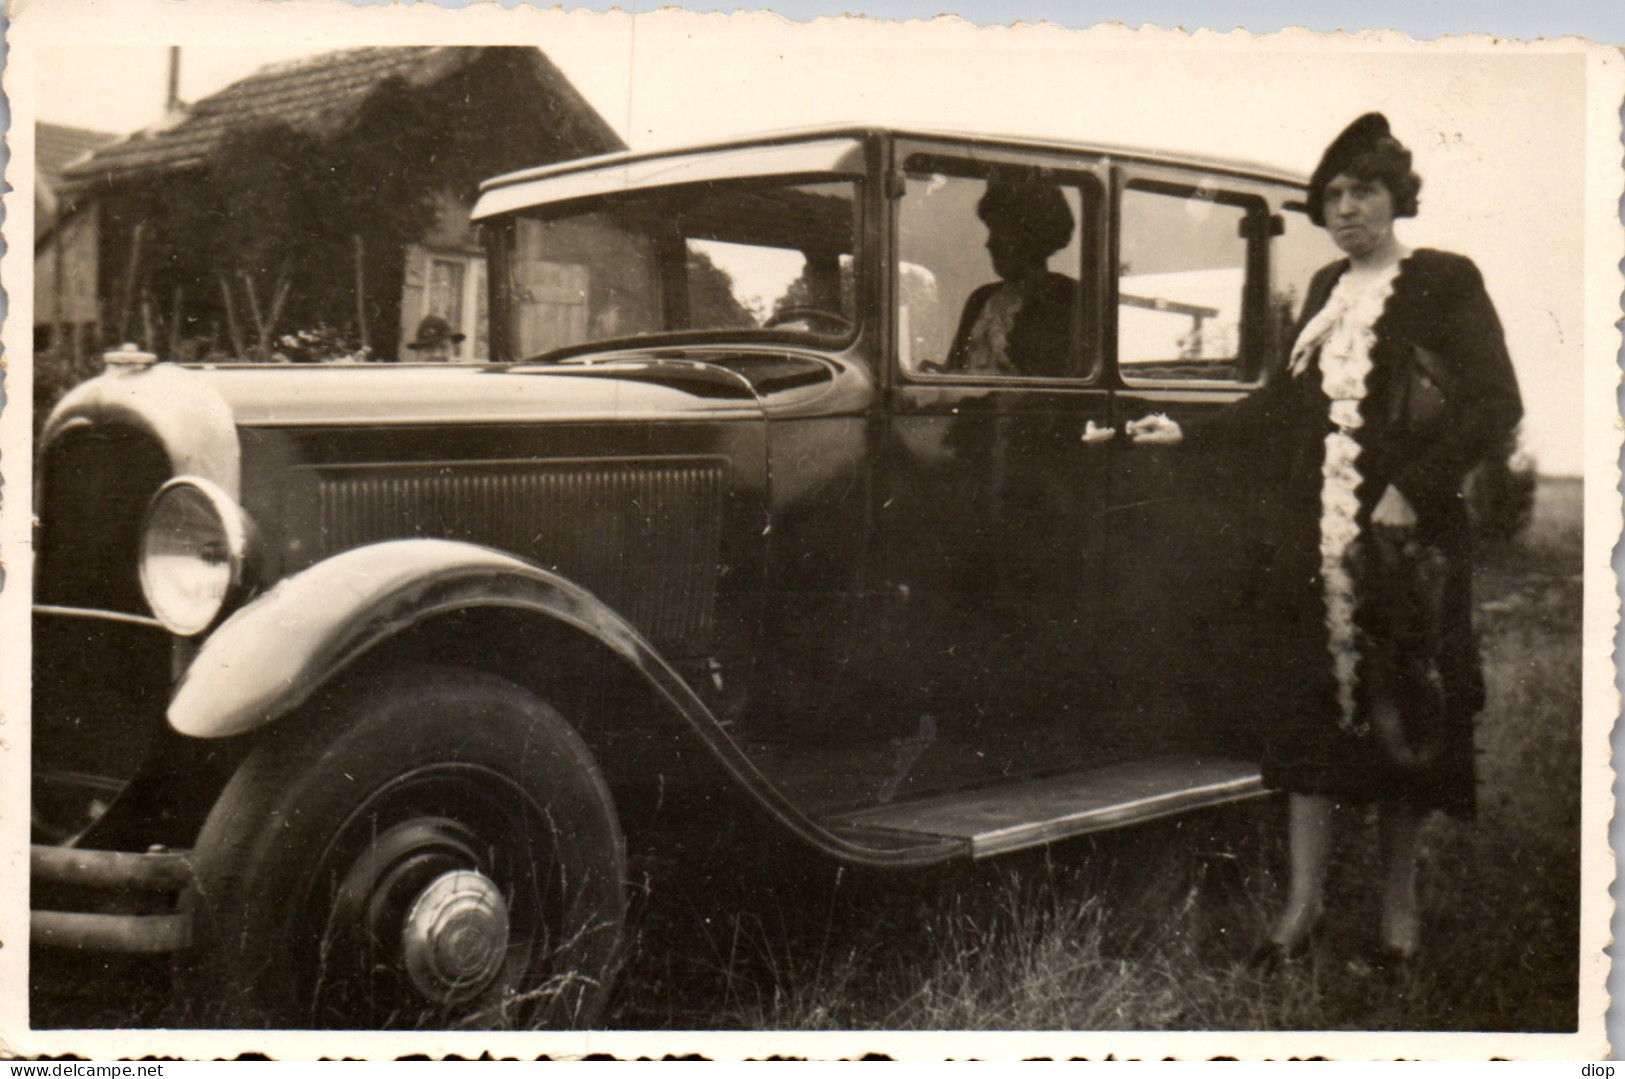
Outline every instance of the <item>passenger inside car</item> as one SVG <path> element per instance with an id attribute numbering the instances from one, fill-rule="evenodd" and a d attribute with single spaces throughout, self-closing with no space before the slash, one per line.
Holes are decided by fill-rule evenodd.
<path id="1" fill-rule="evenodd" d="M 1003 374 L 1033 376 L 1063 376 L 1074 373 L 1072 340 L 1079 286 L 1073 278 L 1048 270 L 1048 259 L 1070 242 L 1076 222 L 1059 186 L 1029 171 L 994 175 L 977 205 L 977 214 L 988 228 L 987 248 L 997 280 L 975 290 L 966 302 L 945 370 L 975 374 Z"/>

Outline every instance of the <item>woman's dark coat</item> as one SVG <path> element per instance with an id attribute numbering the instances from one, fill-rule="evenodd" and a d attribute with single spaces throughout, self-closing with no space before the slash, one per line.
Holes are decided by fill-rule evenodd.
<path id="1" fill-rule="evenodd" d="M 1401 491 L 1417 513 L 1416 538 L 1446 556 L 1437 667 L 1444 703 L 1445 750 L 1426 766 L 1408 769 L 1395 766 L 1370 734 L 1341 731 L 1325 630 L 1318 552 L 1321 479 L 1325 436 L 1332 429 L 1317 367 L 1295 378 L 1282 373 L 1263 389 L 1208 424 L 1193 425 L 1186 442 L 1236 450 L 1243 476 L 1273 478 L 1287 493 L 1284 532 L 1268 564 L 1256 568 L 1271 584 L 1261 591 L 1257 661 L 1288 676 L 1271 683 L 1263 722 L 1265 783 L 1273 787 L 1361 800 L 1397 798 L 1470 816 L 1473 808 L 1472 718 L 1484 705 L 1484 689 L 1471 622 L 1471 540 L 1463 484 L 1470 469 L 1502 446 L 1522 415 L 1519 391 L 1498 318 L 1474 263 L 1461 256 L 1423 248 L 1405 259 L 1376 329 L 1360 431 L 1361 535 L 1367 535 L 1371 512 L 1390 483 Z M 1408 430 L 1393 406 L 1418 345 L 1436 355 L 1445 367 L 1449 423 L 1431 432 Z M 1313 279 L 1298 328 L 1322 309 L 1349 263 L 1345 260 L 1323 268 Z M 1367 630 L 1375 614 L 1366 602 L 1356 620 Z"/>

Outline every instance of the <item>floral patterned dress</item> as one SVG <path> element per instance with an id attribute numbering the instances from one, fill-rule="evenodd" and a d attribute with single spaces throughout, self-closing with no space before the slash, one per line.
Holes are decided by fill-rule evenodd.
<path id="1" fill-rule="evenodd" d="M 1330 429 L 1325 437 L 1321 471 L 1320 566 L 1328 649 L 1337 686 L 1338 724 L 1349 733 L 1360 733 L 1365 723 L 1357 714 L 1361 648 L 1355 579 L 1349 564 L 1351 549 L 1360 536 L 1361 483 L 1360 457 L 1363 450 L 1357 436 L 1364 423 L 1361 409 L 1373 367 L 1372 350 L 1376 340 L 1375 326 L 1383 313 L 1402 263 L 1397 261 L 1374 275 L 1343 275 L 1322 309 L 1306 323 L 1294 346 L 1291 373 L 1300 377 L 1318 357 L 1322 391 L 1329 405 Z"/>

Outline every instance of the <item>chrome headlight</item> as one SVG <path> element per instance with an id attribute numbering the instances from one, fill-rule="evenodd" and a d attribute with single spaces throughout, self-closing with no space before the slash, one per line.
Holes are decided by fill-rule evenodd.
<path id="1" fill-rule="evenodd" d="M 254 552 L 254 529 L 245 512 L 218 485 L 199 477 L 178 477 L 163 485 L 148 504 L 141 541 L 139 571 L 144 595 L 155 617 L 175 635 L 194 636 L 211 627 L 227 607 L 241 598 L 249 582 L 248 564 Z"/>

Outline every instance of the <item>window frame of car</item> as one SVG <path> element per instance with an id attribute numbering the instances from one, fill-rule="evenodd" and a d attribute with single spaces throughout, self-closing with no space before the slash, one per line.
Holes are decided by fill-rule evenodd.
<path id="1" fill-rule="evenodd" d="M 1275 368 L 1285 366 L 1295 343 L 1294 332 L 1302 317 L 1302 312 L 1314 274 L 1327 265 L 1344 257 L 1328 235 L 1310 219 L 1306 193 L 1300 188 L 1280 189 L 1273 210 L 1282 223 L 1271 241 L 1270 266 L 1270 302 L 1274 302 L 1278 291 L 1283 285 L 1296 284 L 1301 290 L 1296 299 L 1296 308 L 1279 327 L 1282 336 L 1270 342 L 1270 374 L 1275 374 Z M 1322 238 L 1321 251 L 1307 264 L 1307 272 L 1290 281 L 1284 280 L 1283 266 L 1290 261 L 1286 254 L 1287 247 L 1296 242 L 1297 229 L 1287 224 L 1295 219 L 1308 236 L 1318 234 Z"/>
<path id="2" fill-rule="evenodd" d="M 1106 282 L 1112 168 L 1108 155 L 1099 152 L 1028 147 L 975 140 L 956 141 L 917 136 L 899 136 L 893 141 L 887 189 L 891 195 L 886 222 L 889 241 L 885 267 L 884 314 L 891 354 L 887 369 L 896 386 L 964 386 L 1053 390 L 1102 387 L 1111 365 L 1106 350 L 1105 320 L 1111 288 Z M 908 196 L 908 180 L 926 170 L 913 168 L 916 161 L 942 167 L 939 174 L 956 178 L 983 179 L 999 166 L 1043 170 L 1064 187 L 1076 188 L 1081 199 L 1074 241 L 1079 247 L 1078 265 L 1063 268 L 1077 274 L 1081 295 L 1079 352 L 1087 361 L 1087 372 L 1077 375 L 982 374 L 948 370 L 931 371 L 904 364 L 902 308 L 903 205 Z M 974 253 L 985 260 L 984 247 L 978 243 Z M 986 280 L 997 280 L 990 265 Z"/>
<path id="3" fill-rule="evenodd" d="M 1271 375 L 1279 342 L 1273 341 L 1269 315 L 1277 239 L 1283 228 L 1281 209 L 1299 191 L 1284 184 L 1251 178 L 1217 168 L 1132 161 L 1120 161 L 1113 170 L 1110 248 L 1111 267 L 1108 360 L 1112 385 L 1132 392 L 1178 390 L 1252 391 L 1263 385 Z M 1125 193 L 1131 190 L 1147 190 L 1162 194 L 1180 194 L 1248 211 L 1242 307 L 1236 362 L 1243 375 L 1237 378 L 1195 378 L 1138 376 L 1126 371 L 1121 356 L 1120 315 L 1122 307 L 1120 269 L 1123 246 Z"/>

